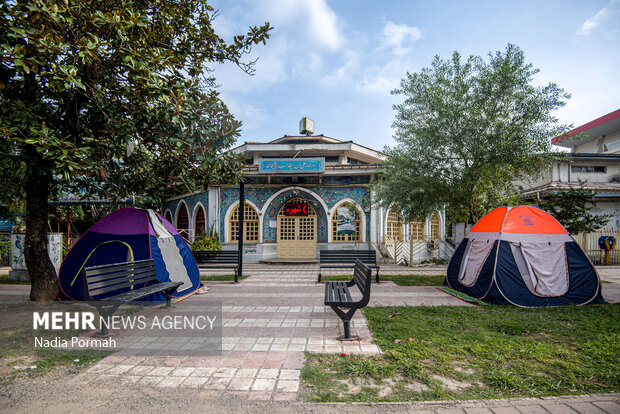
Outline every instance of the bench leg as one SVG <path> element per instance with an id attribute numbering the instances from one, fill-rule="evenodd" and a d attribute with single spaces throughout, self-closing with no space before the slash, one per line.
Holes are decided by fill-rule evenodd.
<path id="1" fill-rule="evenodd" d="M 318 275 L 318 283 L 322 282 L 321 281 L 321 278 L 322 276 L 320 272 Z"/>
<path id="2" fill-rule="evenodd" d="M 344 333 L 344 340 L 351 339 L 350 326 L 350 321 L 343 321 Z"/>
<path id="3" fill-rule="evenodd" d="M 379 283 L 379 268 L 377 268 L 376 275 L 376 283 Z"/>
<path id="4" fill-rule="evenodd" d="M 172 294 L 176 291 L 176 287 L 175 289 L 171 290 L 162 291 L 166 298 L 166 302 L 165 305 L 160 307 L 161 309 L 172 308 L 171 304 Z"/>
<path id="5" fill-rule="evenodd" d="M 102 304 L 97 304 L 96 307 L 100 315 L 101 331 L 94 334 L 94 336 L 99 337 L 109 337 L 114 335 L 109 333 L 109 325 L 111 322 L 110 318 L 118 308 L 121 304 L 113 304 L 106 306 Z"/>
<path id="6" fill-rule="evenodd" d="M 344 328 L 344 335 L 336 339 L 343 340 L 347 341 L 357 339 L 358 336 L 352 337 L 350 331 L 350 322 L 354 314 L 357 309 L 351 308 L 346 312 L 345 312 L 336 306 L 330 304 L 330 306 L 336 313 L 340 317 L 343 322 Z"/>
<path id="7" fill-rule="evenodd" d="M 235 283 L 238 283 L 238 268 L 236 268 L 234 272 L 235 272 L 235 280 L 234 278 Z"/>

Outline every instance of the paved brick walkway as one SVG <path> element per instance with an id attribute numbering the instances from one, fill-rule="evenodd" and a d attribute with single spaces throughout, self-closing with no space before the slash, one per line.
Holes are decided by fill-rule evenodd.
<path id="1" fill-rule="evenodd" d="M 330 308 L 323 306 L 323 285 L 315 283 L 315 275 L 294 273 L 285 276 L 280 268 L 278 274 L 253 276 L 238 283 L 212 283 L 208 294 L 194 296 L 175 306 L 186 314 L 198 314 L 204 305 L 214 300 L 222 301 L 222 356 L 198 356 L 188 350 L 187 356 L 175 357 L 153 356 L 142 357 L 114 355 L 103 360 L 86 373 L 74 379 L 78 382 L 120 382 L 150 384 L 159 387 L 184 387 L 247 395 L 249 399 L 272 400 L 295 400 L 299 386 L 300 371 L 304 361 L 304 352 L 325 352 L 367 354 L 379 354 L 380 350 L 372 341 L 363 313 L 357 312 L 353 320 L 352 329 L 362 339 L 351 342 L 341 342 L 336 339 L 341 333 L 341 322 Z M 152 349 L 165 353 L 163 347 L 175 340 L 168 337 L 140 337 L 140 331 L 126 331 L 114 338 L 123 347 L 137 345 L 145 348 L 152 344 L 160 344 Z M 165 314 L 166 310 L 159 310 L 158 313 Z"/>
<path id="2" fill-rule="evenodd" d="M 222 302 L 222 356 L 205 356 L 200 352 L 201 342 L 199 338 L 184 335 L 146 336 L 138 331 L 117 331 L 116 339 L 124 348 L 152 350 L 149 356 L 126 356 L 121 352 L 104 359 L 86 372 L 70 380 L 76 384 L 103 385 L 107 383 L 144 384 L 167 389 L 181 388 L 202 390 L 212 396 L 238 395 L 253 400 L 292 401 L 297 398 L 300 374 L 304 361 L 304 352 L 322 352 L 368 354 L 380 354 L 379 348 L 374 344 L 362 313 L 357 311 L 351 329 L 362 339 L 352 342 L 341 342 L 335 339 L 342 334 L 342 323 L 332 310 L 323 305 L 323 284 L 316 284 L 318 266 L 314 265 L 302 266 L 260 265 L 245 265 L 244 274 L 253 275 L 237 284 L 222 282 L 210 283 L 210 293 L 203 295 L 196 295 L 177 305 L 177 309 L 187 315 L 199 314 L 210 301 L 217 300 Z M 402 287 L 387 281 L 372 285 L 371 306 L 391 306 L 395 305 L 426 306 L 444 305 L 473 306 L 430 287 Z M 620 268 L 606 268 L 601 272 L 605 299 L 620 301 Z M 407 268 L 383 264 L 381 274 L 445 274 L 445 266 L 430 266 Z M 29 285 L 0 285 L 0 302 L 28 300 Z M 596 410 L 601 408 L 580 400 L 566 410 L 563 404 L 553 404 L 551 412 L 605 412 Z M 477 405 L 449 412 L 518 412 L 507 407 L 492 407 Z M 153 309 L 151 313 L 165 315 L 167 310 Z M 177 350 L 177 356 L 166 356 L 169 349 Z M 537 405 L 526 403 L 527 407 L 543 412 Z M 334 270 L 323 274 L 342 274 L 346 272 Z M 578 404 L 585 404 L 583 410 L 576 408 Z M 205 273 L 222 274 L 217 270 Z M 549 411 L 549 404 L 545 403 L 544 407 Z"/>
<path id="3" fill-rule="evenodd" d="M 324 285 L 316 283 L 317 266 L 248 265 L 243 272 L 252 276 L 238 283 L 210 283 L 210 292 L 205 295 L 195 295 L 176 306 L 186 314 L 198 313 L 209 301 L 218 300 L 223 304 L 222 357 L 196 356 L 193 348 L 183 357 L 165 357 L 157 355 L 157 351 L 165 352 L 176 340 L 170 337 L 142 337 L 140 332 L 130 331 L 119 334 L 115 339 L 124 347 L 153 349 L 156 355 L 144 357 L 114 355 L 103 360 L 84 374 L 77 377 L 75 381 L 144 383 L 162 387 L 198 388 L 215 392 L 243 394 L 250 399 L 271 400 L 295 400 L 299 386 L 300 372 L 304 362 L 304 352 L 330 353 L 379 354 L 379 349 L 373 342 L 362 312 L 357 312 L 353 318 L 352 333 L 360 336 L 360 341 L 342 342 L 336 339 L 342 332 L 342 323 L 331 309 L 323 305 Z M 372 285 L 371 305 L 445 305 L 472 306 L 432 287 L 400 287 L 388 281 Z M 442 270 L 423 269 L 424 272 L 441 273 Z"/>

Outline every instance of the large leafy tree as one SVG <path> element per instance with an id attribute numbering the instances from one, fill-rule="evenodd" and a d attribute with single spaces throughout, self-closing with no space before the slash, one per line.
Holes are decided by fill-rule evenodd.
<path id="1" fill-rule="evenodd" d="M 244 55 L 269 37 L 270 24 L 252 28 L 227 43 L 214 32 L 212 22 L 217 13 L 203 0 L 13 0 L 0 4 L 0 98 L 0 186 L 9 190 L 1 192 L 0 203 L 7 204 L 22 196 L 26 203 L 26 264 L 32 279 L 31 300 L 54 300 L 58 291 L 55 273 L 46 253 L 46 231 L 48 227 L 48 200 L 64 190 L 119 200 L 133 193 L 162 197 L 166 192 L 194 190 L 211 182 L 234 180 L 239 172 L 239 160 L 226 151 L 235 142 L 240 126 L 214 91 L 215 84 L 208 65 L 230 61 L 251 73 L 253 63 L 244 61 Z"/>
<path id="2" fill-rule="evenodd" d="M 385 149 L 387 157 L 385 172 L 376 189 L 377 199 L 387 204 L 396 204 L 412 218 L 424 216 L 439 206 L 447 207 L 455 220 L 474 222 L 490 209 L 514 201 L 518 194 L 512 183 L 519 178 L 538 175 L 557 155 L 552 152 L 550 137 L 558 136 L 568 128 L 559 124 L 552 113 L 570 97 L 554 83 L 543 86 L 534 86 L 534 77 L 539 71 L 525 61 L 524 53 L 517 47 L 509 44 L 504 51 L 489 54 L 487 58 L 471 56 L 464 61 L 456 51 L 448 61 L 436 56 L 431 66 L 416 73 L 407 73 L 399 88 L 391 93 L 404 97 L 403 102 L 394 106 L 396 117 L 394 123 L 396 146 Z"/>

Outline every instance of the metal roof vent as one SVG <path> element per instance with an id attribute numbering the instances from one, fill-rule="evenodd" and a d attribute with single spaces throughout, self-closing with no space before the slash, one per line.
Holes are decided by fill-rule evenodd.
<path id="1" fill-rule="evenodd" d="M 304 117 L 300 120 L 299 125 L 299 130 L 300 134 L 305 134 L 309 136 L 314 133 L 314 122 L 311 118 Z"/>

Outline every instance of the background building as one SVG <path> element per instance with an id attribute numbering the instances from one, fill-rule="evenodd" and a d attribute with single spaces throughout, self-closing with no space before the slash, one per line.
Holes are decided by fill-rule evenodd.
<path id="1" fill-rule="evenodd" d="M 314 135 L 313 122 L 305 117 L 300 123 L 300 135 L 287 135 L 266 143 L 248 142 L 232 150 L 245 156 L 244 178 L 246 203 L 244 217 L 244 259 L 248 261 L 273 260 L 293 260 L 315 259 L 320 249 L 371 249 L 382 250 L 387 254 L 386 241 L 408 238 L 410 234 L 422 239 L 427 235 L 444 236 L 445 218 L 443 212 L 436 212 L 424 222 L 410 224 L 404 223 L 399 212 L 372 205 L 371 182 L 378 176 L 384 157 L 380 152 L 349 141 L 343 141 L 322 135 Z M 206 192 L 186 194 L 167 200 L 163 206 L 163 214 L 190 241 L 205 228 L 217 231 L 224 249 L 236 249 L 239 235 L 239 186 L 210 186 Z M 343 234 L 343 220 L 348 221 L 347 234 Z"/>
<path id="2" fill-rule="evenodd" d="M 603 254 L 598 245 L 598 237 L 610 235 L 620 240 L 620 109 L 619 109 L 576 128 L 564 135 L 553 139 L 552 143 L 559 146 L 570 148 L 571 151 L 567 159 L 560 162 L 544 174 L 543 178 L 533 183 L 522 184 L 524 197 L 535 198 L 544 198 L 546 194 L 581 186 L 594 192 L 595 206 L 591 213 L 607 218 L 607 222 L 600 230 L 589 234 L 573 235 L 592 260 L 599 264 Z M 610 258 L 612 263 L 620 263 L 620 251 L 617 243 Z"/>
<path id="3" fill-rule="evenodd" d="M 604 229 L 620 229 L 620 109 L 573 129 L 564 136 L 553 138 L 552 143 L 559 146 L 570 148 L 571 152 L 567 159 L 560 162 L 544 174 L 541 179 L 528 185 L 523 185 L 523 192 L 526 197 L 539 198 L 544 198 L 546 193 L 564 190 L 573 187 L 579 187 L 580 183 L 584 183 L 584 188 L 594 192 L 596 204 L 593 213 L 608 219 Z"/>

